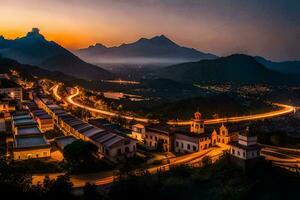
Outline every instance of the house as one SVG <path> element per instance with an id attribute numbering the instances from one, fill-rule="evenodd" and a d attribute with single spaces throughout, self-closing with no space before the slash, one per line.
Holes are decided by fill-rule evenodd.
<path id="1" fill-rule="evenodd" d="M 85 141 L 89 141 L 98 147 L 100 154 L 112 162 L 116 162 L 134 156 L 136 151 L 136 145 L 137 141 L 125 136 L 118 134 L 113 131 L 96 127 L 77 118 L 70 114 L 59 117 L 59 123 L 63 130 L 68 133 L 76 137 Z"/>
<path id="2" fill-rule="evenodd" d="M 140 124 L 136 124 L 132 126 L 132 137 L 137 140 L 141 142 L 145 141 L 144 140 L 145 134 L 146 133 L 146 129 L 144 125 Z"/>
<path id="3" fill-rule="evenodd" d="M 34 135 L 36 136 L 24 137 L 17 137 L 14 139 L 13 146 L 13 159 L 16 160 L 23 160 L 37 158 L 46 158 L 50 157 L 50 153 L 51 147 L 50 143 L 46 140 L 44 136 L 40 135 Z"/>
<path id="4" fill-rule="evenodd" d="M 216 144 L 220 146 L 224 145 L 228 145 L 230 142 L 237 141 L 238 139 L 238 133 L 237 131 L 233 131 L 229 132 L 229 129 L 223 124 L 222 123 L 221 127 L 220 127 L 218 132 L 217 133 L 214 129 L 216 136 L 217 134 L 217 138 L 216 143 L 214 140 L 214 144 Z"/>
<path id="5" fill-rule="evenodd" d="M 260 151 L 260 147 L 257 143 L 257 136 L 247 128 L 246 130 L 241 132 L 238 136 L 238 141 L 232 142 L 229 143 L 230 147 L 230 154 L 233 161 L 243 168 L 247 168 L 253 166 L 257 161 L 261 160 Z"/>
<path id="6" fill-rule="evenodd" d="M 0 94 L 5 95 L 11 98 L 12 99 L 18 100 L 18 101 L 22 102 L 23 94 L 22 89 L 23 88 L 14 82 L 8 79 L 4 78 L 0 78 Z"/>

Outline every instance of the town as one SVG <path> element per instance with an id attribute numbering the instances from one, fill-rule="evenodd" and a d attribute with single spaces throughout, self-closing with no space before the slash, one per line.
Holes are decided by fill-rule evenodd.
<path id="1" fill-rule="evenodd" d="M 70 105 L 58 95 L 58 84 L 49 80 L 25 81 L 17 71 L 11 70 L 9 74 L 1 74 L 1 111 L 2 115 L 1 122 L 1 130 L 3 134 L 2 147 L 7 162 L 21 162 L 25 160 L 39 159 L 48 162 L 68 162 L 64 157 L 65 148 L 77 141 L 87 142 L 96 147 L 95 155 L 96 159 L 105 161 L 111 168 L 127 162 L 131 159 L 137 159 L 143 157 L 150 157 L 143 166 L 154 172 L 177 164 L 199 164 L 208 159 L 212 162 L 216 162 L 224 153 L 228 153 L 236 164 L 245 169 L 258 163 L 264 158 L 273 159 L 277 165 L 285 162 L 267 153 L 268 148 L 258 143 L 256 134 L 251 128 L 251 123 L 244 126 L 218 121 L 212 125 L 206 125 L 201 113 L 196 111 L 188 126 L 177 126 L 158 123 L 154 121 L 146 123 L 138 123 L 133 120 L 123 127 L 115 122 L 111 122 L 111 117 L 102 118 L 106 115 L 95 113 L 88 118 L 84 115 L 72 114 L 76 106 Z M 111 183 L 115 179 L 111 178 L 103 182 L 98 180 L 99 186 Z M 71 95 L 77 91 L 69 87 L 68 91 Z M 84 181 L 78 181 L 76 187 L 83 186 Z M 37 176 L 36 182 L 43 178 Z M 293 114 L 295 108 L 288 112 Z M 271 148 L 271 152 L 279 149 Z M 98 183 L 93 178 L 91 182 Z M 263 157 L 260 149 L 264 150 Z"/>
<path id="2" fill-rule="evenodd" d="M 10 0 L 1 2 L 0 11 L 0 143 L 0 192 L 3 199 L 121 200 L 166 200 L 201 199 L 220 200 L 261 199 L 265 200 L 298 199 L 300 183 L 300 63 L 300 20 L 300 3 L 294 0 L 276 1 L 245 1 L 233 0 L 211 1 L 160 0 L 118 1 L 96 0 L 42 0 Z"/>

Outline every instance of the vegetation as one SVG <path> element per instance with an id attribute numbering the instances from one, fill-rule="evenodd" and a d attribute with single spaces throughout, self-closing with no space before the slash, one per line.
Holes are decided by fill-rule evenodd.
<path id="1" fill-rule="evenodd" d="M 68 172 L 73 173 L 91 173 L 96 171 L 109 169 L 109 165 L 102 160 L 98 158 L 97 153 L 97 149 L 93 144 L 81 140 L 77 140 L 70 144 L 65 147 L 63 152 L 66 163 L 66 168 Z"/>
<path id="2" fill-rule="evenodd" d="M 249 171 L 244 171 L 233 164 L 226 154 L 223 158 L 216 163 L 202 168 L 192 168 L 188 166 L 181 166 L 173 168 L 171 171 L 153 175 L 146 173 L 142 176 L 137 176 L 133 175 L 127 176 L 123 176 L 121 179 L 114 183 L 108 193 L 108 199 L 118 199 L 122 198 L 135 200 L 140 198 L 147 199 L 235 199 L 292 199 L 298 197 L 297 189 L 300 185 L 300 177 L 297 175 L 292 175 L 284 171 L 278 169 L 267 163 Z M 284 183 L 284 185 L 278 183 Z"/>
<path id="3" fill-rule="evenodd" d="M 13 167 L 13 169 L 19 172 L 26 173 L 54 173 L 61 172 L 63 171 L 63 167 L 60 163 L 47 161 L 48 160 L 36 159 L 27 159 L 29 160 L 19 161 L 11 163 L 11 167 Z"/>
<path id="4" fill-rule="evenodd" d="M 232 163 L 228 155 L 224 155 L 220 160 L 213 164 L 206 165 L 201 168 L 194 168 L 184 165 L 172 168 L 170 171 L 151 174 L 144 170 L 138 175 L 130 173 L 131 166 L 124 166 L 120 171 L 119 179 L 115 181 L 112 185 L 101 190 L 94 185 L 87 183 L 83 190 L 83 196 L 73 196 L 72 191 L 72 184 L 68 175 L 60 176 L 51 181 L 47 176 L 42 183 L 35 185 L 31 185 L 31 177 L 16 170 L 2 160 L 0 162 L 0 190 L 2 195 L 8 195 L 13 199 L 18 197 L 36 199 L 51 199 L 55 198 L 70 199 L 91 199 L 98 200 L 102 199 L 109 200 L 129 199 L 133 200 L 138 199 L 170 199 L 174 200 L 181 199 L 298 199 L 298 189 L 300 185 L 300 174 L 293 174 L 275 167 L 266 162 L 249 171 L 245 171 L 239 168 Z"/>

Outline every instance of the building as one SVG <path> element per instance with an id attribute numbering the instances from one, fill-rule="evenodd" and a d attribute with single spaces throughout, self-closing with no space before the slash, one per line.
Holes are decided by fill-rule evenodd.
<path id="1" fill-rule="evenodd" d="M 58 117 L 58 123 L 61 128 L 65 133 L 65 134 L 74 136 L 79 139 L 93 143 L 98 149 L 99 154 L 103 156 L 107 159 L 113 162 L 117 162 L 134 156 L 136 152 L 136 145 L 137 141 L 130 138 L 124 135 L 121 135 L 113 131 L 106 129 L 102 129 L 85 122 L 70 114 L 66 113 L 61 113 Z"/>
<path id="2" fill-rule="evenodd" d="M 216 132 L 217 138 L 216 143 L 214 140 L 213 142 L 214 144 L 221 145 L 227 145 L 231 142 L 239 140 L 238 139 L 238 132 L 236 131 L 232 131 L 232 129 L 230 133 L 228 129 L 223 123 L 219 129 L 219 132 Z"/>
<path id="3" fill-rule="evenodd" d="M 0 78 L 0 95 L 4 95 L 11 98 L 19 101 L 22 102 L 23 95 L 22 91 L 22 87 L 17 84 L 14 82 L 8 79 L 4 78 Z"/>
<path id="4" fill-rule="evenodd" d="M 9 100 L 5 101 L 0 100 L 0 112 L 7 113 L 14 112 L 16 109 L 16 105 L 11 103 Z"/>
<path id="5" fill-rule="evenodd" d="M 34 135 L 36 136 L 24 137 L 17 137 L 14 139 L 13 148 L 13 159 L 16 160 L 23 160 L 37 158 L 46 158 L 50 157 L 50 152 L 51 148 L 50 143 L 46 140 L 44 136 L 40 135 Z"/>
<path id="6" fill-rule="evenodd" d="M 246 168 L 252 165 L 261 159 L 260 152 L 260 147 L 257 143 L 257 136 L 256 136 L 247 128 L 246 130 L 241 132 L 238 136 L 238 141 L 229 143 L 230 145 L 230 153 L 232 160 L 233 160 L 240 166 L 244 168 Z"/>
<path id="7" fill-rule="evenodd" d="M 32 119 L 31 115 L 27 112 L 20 112 L 12 115 L 12 121 L 13 143 L 13 160 L 22 160 L 34 158 L 46 158 L 50 157 L 51 145 L 42 134 L 38 127 L 36 122 Z"/>
<path id="8" fill-rule="evenodd" d="M 62 152 L 66 146 L 72 143 L 77 140 L 75 137 L 71 136 L 61 136 L 63 137 L 59 137 L 55 139 L 55 142 L 58 147 Z"/>
<path id="9" fill-rule="evenodd" d="M 34 100 L 38 107 L 43 110 L 52 117 L 55 125 L 67 136 L 73 136 L 77 139 L 79 139 L 90 142 L 98 147 L 98 151 L 99 155 L 113 162 L 117 162 L 134 156 L 136 152 L 136 147 L 137 141 L 133 139 L 128 137 L 120 128 L 110 124 L 99 122 L 99 120 L 92 122 L 97 125 L 94 125 L 87 123 L 67 112 L 60 106 L 56 104 L 50 99 L 44 96 L 42 97 L 34 96 Z"/>
<path id="10" fill-rule="evenodd" d="M 173 136 L 173 131 L 163 126 L 154 125 L 150 125 L 145 128 L 146 129 L 145 132 L 144 143 L 147 147 L 155 149 L 159 149 L 167 152 L 173 150 L 173 143 L 174 145 Z"/>
<path id="11" fill-rule="evenodd" d="M 132 130 L 123 127 L 118 124 L 109 122 L 107 119 L 100 118 L 97 118 L 93 119 L 89 119 L 88 122 L 93 125 L 99 128 L 101 128 L 113 131 L 121 135 L 130 135 L 131 131 Z"/>
<path id="12" fill-rule="evenodd" d="M 54 122 L 52 117 L 44 111 L 37 106 L 34 102 L 29 102 L 31 103 L 27 103 L 27 107 L 30 112 L 30 113 L 34 119 L 37 123 L 39 128 L 43 133 L 47 131 L 50 131 L 54 129 Z"/>
<path id="13" fill-rule="evenodd" d="M 37 124 L 28 113 L 20 112 L 22 113 L 17 113 L 12 115 L 12 131 L 14 134 L 17 133 L 17 132 L 19 128 L 28 127 L 32 127 L 37 125 Z"/>
<path id="14" fill-rule="evenodd" d="M 132 126 L 132 137 L 137 140 L 141 142 L 145 141 L 144 140 L 145 134 L 146 133 L 146 129 L 144 125 L 140 124 L 136 124 Z"/>
<path id="15" fill-rule="evenodd" d="M 146 148 L 153 149 L 157 149 L 161 146 L 164 151 L 173 151 L 176 153 L 189 153 L 196 152 L 207 149 L 212 146 L 217 145 L 227 145 L 229 142 L 237 140 L 237 132 L 230 133 L 224 124 L 219 128 L 219 133 L 215 130 L 210 128 L 206 128 L 200 112 L 196 112 L 193 119 L 191 119 L 191 123 L 189 129 L 183 128 L 174 128 L 165 126 L 151 125 L 147 125 L 137 124 L 132 126 L 132 132 L 131 137 L 135 138 L 144 144 Z"/>
<path id="16" fill-rule="evenodd" d="M 187 153 L 196 152 L 207 149 L 212 146 L 216 145 L 217 139 L 217 135 L 216 131 L 208 130 L 205 129 L 204 121 L 201 114 L 202 113 L 196 112 L 193 119 L 191 119 L 190 131 L 180 130 L 176 131 L 174 135 L 174 140 L 175 144 L 174 147 L 174 151 L 177 153 Z"/>
<path id="17" fill-rule="evenodd" d="M 210 133 L 204 133 L 200 134 L 188 132 L 180 131 L 176 131 L 174 135 L 175 140 L 174 138 L 175 143 L 174 148 L 174 152 L 179 153 L 189 153 L 196 152 L 207 149 L 212 146 L 212 144 L 211 140 L 212 134 Z"/>

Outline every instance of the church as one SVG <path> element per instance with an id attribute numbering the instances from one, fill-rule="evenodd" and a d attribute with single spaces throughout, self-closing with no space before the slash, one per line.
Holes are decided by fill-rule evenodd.
<path id="1" fill-rule="evenodd" d="M 163 151 L 172 151 L 179 154 L 189 153 L 196 152 L 207 149 L 213 146 L 218 145 L 227 145 L 229 142 L 236 141 L 237 133 L 230 133 L 227 128 L 224 124 L 217 130 L 211 128 L 206 128 L 204 121 L 200 112 L 196 112 L 191 120 L 190 127 L 186 128 L 163 127 L 159 125 L 145 125 L 137 124 L 132 127 L 132 137 L 139 140 L 146 148 L 153 149 L 163 149 Z"/>

